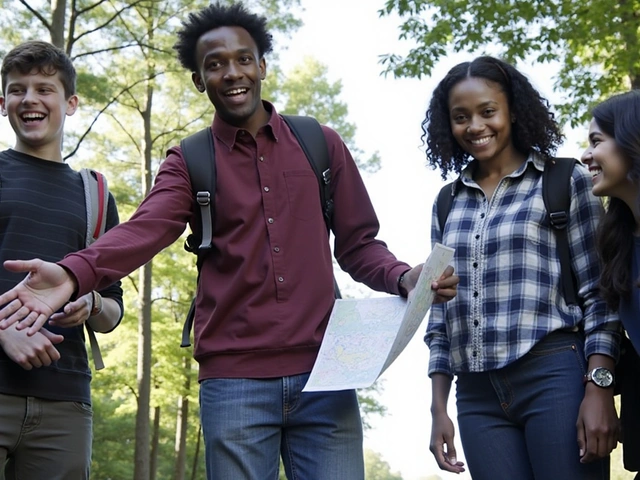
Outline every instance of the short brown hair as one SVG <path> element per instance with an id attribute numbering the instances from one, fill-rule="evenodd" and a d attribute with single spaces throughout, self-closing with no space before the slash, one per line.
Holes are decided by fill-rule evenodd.
<path id="1" fill-rule="evenodd" d="M 9 73 L 16 71 L 22 74 L 28 74 L 35 70 L 40 74 L 49 75 L 54 75 L 58 73 L 65 91 L 65 96 L 67 99 L 76 93 L 76 72 L 71 60 L 63 50 L 47 42 L 41 41 L 29 41 L 19 45 L 11 50 L 4 58 L 0 72 L 2 84 L 2 91 L 5 92 L 6 82 L 6 78 Z"/>

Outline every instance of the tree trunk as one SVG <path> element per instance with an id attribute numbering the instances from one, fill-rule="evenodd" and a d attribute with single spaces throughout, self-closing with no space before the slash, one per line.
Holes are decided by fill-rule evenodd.
<path id="1" fill-rule="evenodd" d="M 196 445 L 194 453 L 194 457 L 193 461 L 192 468 L 191 480 L 196 480 L 198 471 L 199 459 L 202 431 L 202 427 L 199 423 Z"/>
<path id="2" fill-rule="evenodd" d="M 134 479 L 149 479 L 150 423 L 150 397 L 151 355 L 151 304 L 150 299 L 151 293 L 152 263 L 150 262 L 140 269 L 140 282 L 141 288 L 139 296 L 140 308 L 139 315 L 138 364 L 137 373 L 138 401 L 136 417 L 136 428 L 134 462 Z"/>
<path id="3" fill-rule="evenodd" d="M 140 306 L 139 321 L 138 366 L 138 409 L 136 417 L 136 434 L 134 460 L 134 479 L 148 479 L 150 472 L 149 468 L 150 396 L 151 374 L 151 302 L 152 280 L 152 262 L 150 261 L 140 269 L 140 282 L 141 287 L 139 297 Z M 152 180 L 151 168 L 152 150 L 151 127 L 151 109 L 154 91 L 152 85 L 148 82 L 147 91 L 147 103 L 145 109 L 141 112 L 144 126 L 143 152 L 144 156 L 141 168 L 142 190 L 143 196 L 147 195 L 151 188 Z"/>
<path id="4" fill-rule="evenodd" d="M 51 16 L 50 35 L 52 44 L 66 51 L 65 44 L 65 29 L 66 7 L 66 0 L 51 0 L 51 10 L 52 18 Z"/>
<path id="5" fill-rule="evenodd" d="M 184 392 L 178 399 L 178 406 L 176 426 L 176 430 L 175 447 L 176 457 L 174 475 L 174 480 L 184 480 L 186 471 L 186 435 L 188 427 L 188 422 L 189 404 L 188 395 L 190 391 L 191 365 L 191 357 L 184 358 L 184 369 L 185 375 Z"/>
<path id="6" fill-rule="evenodd" d="M 158 454 L 159 436 L 160 411 L 160 407 L 156 406 L 154 409 L 154 415 L 153 430 L 151 447 L 150 464 L 150 473 L 149 480 L 155 480 L 157 475 Z"/>

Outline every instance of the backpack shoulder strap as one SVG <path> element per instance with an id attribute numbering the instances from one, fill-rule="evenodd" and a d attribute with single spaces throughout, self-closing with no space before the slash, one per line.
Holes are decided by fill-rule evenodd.
<path id="1" fill-rule="evenodd" d="M 215 153 L 211 128 L 207 127 L 184 139 L 180 142 L 183 158 L 187 167 L 196 203 L 200 230 L 189 236 L 185 244 L 185 250 L 198 254 L 198 266 L 199 268 L 203 257 L 212 246 L 213 218 L 215 212 L 215 196 L 216 180 Z"/>
<path id="2" fill-rule="evenodd" d="M 333 223 L 334 204 L 330 190 L 331 174 L 330 166 L 331 162 L 325 135 L 320 124 L 314 117 L 291 115 L 282 115 L 283 120 L 285 121 L 296 138 L 312 168 L 317 178 L 319 186 L 320 199 L 324 218 L 328 233 L 330 233 Z M 338 284 L 334 275 L 334 295 L 336 299 L 342 298 Z"/>
<path id="3" fill-rule="evenodd" d="M 320 191 L 320 198 L 325 222 L 329 232 L 331 229 L 334 206 L 330 190 L 331 175 L 330 166 L 330 157 L 324 133 L 319 123 L 315 118 L 307 116 L 285 115 L 281 115 L 298 141 L 308 160 L 311 165 L 318 180 Z"/>
<path id="4" fill-rule="evenodd" d="M 186 164 L 189 175 L 196 207 L 196 221 L 193 226 L 193 232 L 188 236 L 184 246 L 185 250 L 197 255 L 198 281 L 200 276 L 200 271 L 206 255 L 212 248 L 213 225 L 215 212 L 216 170 L 215 163 L 215 152 L 211 128 L 207 127 L 183 139 L 180 143 L 183 158 Z M 195 298 L 194 296 L 183 326 L 181 347 L 191 346 L 190 335 L 195 315 Z"/>
<path id="5" fill-rule="evenodd" d="M 453 186 L 455 182 L 450 182 L 441 188 L 438 195 L 437 202 L 437 213 L 438 221 L 441 233 L 444 232 L 444 228 L 449 214 L 452 207 L 453 199 L 454 199 L 453 192 Z"/>
<path id="6" fill-rule="evenodd" d="M 85 243 L 87 247 L 100 237 L 105 232 L 106 228 L 108 201 L 109 192 L 106 178 L 100 173 L 92 169 L 84 168 L 80 170 L 80 174 L 83 181 L 87 219 L 87 229 Z M 85 322 L 95 368 L 99 370 L 104 368 L 104 363 L 94 330 Z"/>
<path id="7" fill-rule="evenodd" d="M 104 233 L 106 229 L 106 222 L 109 192 L 106 178 L 100 172 L 88 168 L 84 168 L 79 171 L 83 181 L 87 218 L 86 246 L 90 245 Z"/>
<path id="8" fill-rule="evenodd" d="M 567 227 L 569 219 L 571 199 L 570 188 L 571 175 L 578 160 L 571 158 L 551 158 L 546 161 L 543 173 L 542 188 L 543 199 L 550 223 L 556 234 L 558 253 L 560 259 L 562 288 L 566 303 L 570 305 L 578 304 L 577 295 L 576 279 L 571 266 L 570 248 L 567 233 Z"/>

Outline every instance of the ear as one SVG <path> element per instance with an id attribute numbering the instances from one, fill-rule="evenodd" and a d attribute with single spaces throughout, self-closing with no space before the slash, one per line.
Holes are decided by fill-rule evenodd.
<path id="1" fill-rule="evenodd" d="M 0 96 L 0 113 L 1 115 L 6 117 L 7 116 L 7 112 L 5 106 L 5 98 L 4 96 Z"/>
<path id="2" fill-rule="evenodd" d="M 198 73 L 194 72 L 192 74 L 192 81 L 199 92 L 202 93 L 205 91 L 205 86 L 200 75 Z"/>
<path id="3" fill-rule="evenodd" d="M 76 111 L 79 103 L 79 100 L 77 95 L 71 95 L 67 100 L 67 104 L 66 115 L 69 116 L 73 115 Z"/>
<path id="4" fill-rule="evenodd" d="M 260 79 L 265 81 L 267 69 L 266 65 L 266 61 L 264 57 L 262 57 L 259 62 L 260 75 Z"/>

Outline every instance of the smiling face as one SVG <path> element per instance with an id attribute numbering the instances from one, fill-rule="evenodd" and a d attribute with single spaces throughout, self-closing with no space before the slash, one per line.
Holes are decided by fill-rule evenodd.
<path id="1" fill-rule="evenodd" d="M 198 66 L 198 72 L 193 72 L 192 79 L 199 92 L 206 92 L 218 115 L 229 124 L 246 129 L 254 135 L 261 126 L 268 122 L 269 116 L 261 101 L 261 83 L 266 73 L 266 64 L 264 58 L 260 57 L 256 43 L 247 31 L 240 27 L 222 27 L 208 31 L 199 38 L 196 48 L 196 59 Z"/>
<path id="2" fill-rule="evenodd" d="M 4 96 L 0 97 L 0 110 L 3 116 L 7 116 L 16 136 L 15 150 L 24 153 L 48 160 L 62 162 L 61 147 L 65 116 L 74 114 L 78 104 L 78 97 L 73 95 L 66 99 L 64 87 L 58 73 L 47 75 L 34 70 L 31 74 L 25 74 L 15 71 L 8 73 L 6 77 Z"/>
<path id="3" fill-rule="evenodd" d="M 491 162 L 499 166 L 510 164 L 517 158 L 522 156 L 515 151 L 511 135 L 511 129 L 512 121 L 507 97 L 498 84 L 482 78 L 469 77 L 456 84 L 450 91 L 448 104 L 449 108 L 450 124 L 453 136 L 462 149 L 481 162 Z"/>
<path id="4" fill-rule="evenodd" d="M 614 138 L 603 131 L 593 119 L 589 129 L 589 145 L 582 155 L 581 159 L 588 167 L 593 177 L 593 184 L 592 191 L 594 195 L 616 197 L 624 200 L 628 198 L 635 199 L 636 189 L 628 176 L 630 162 L 625 156 Z"/>

